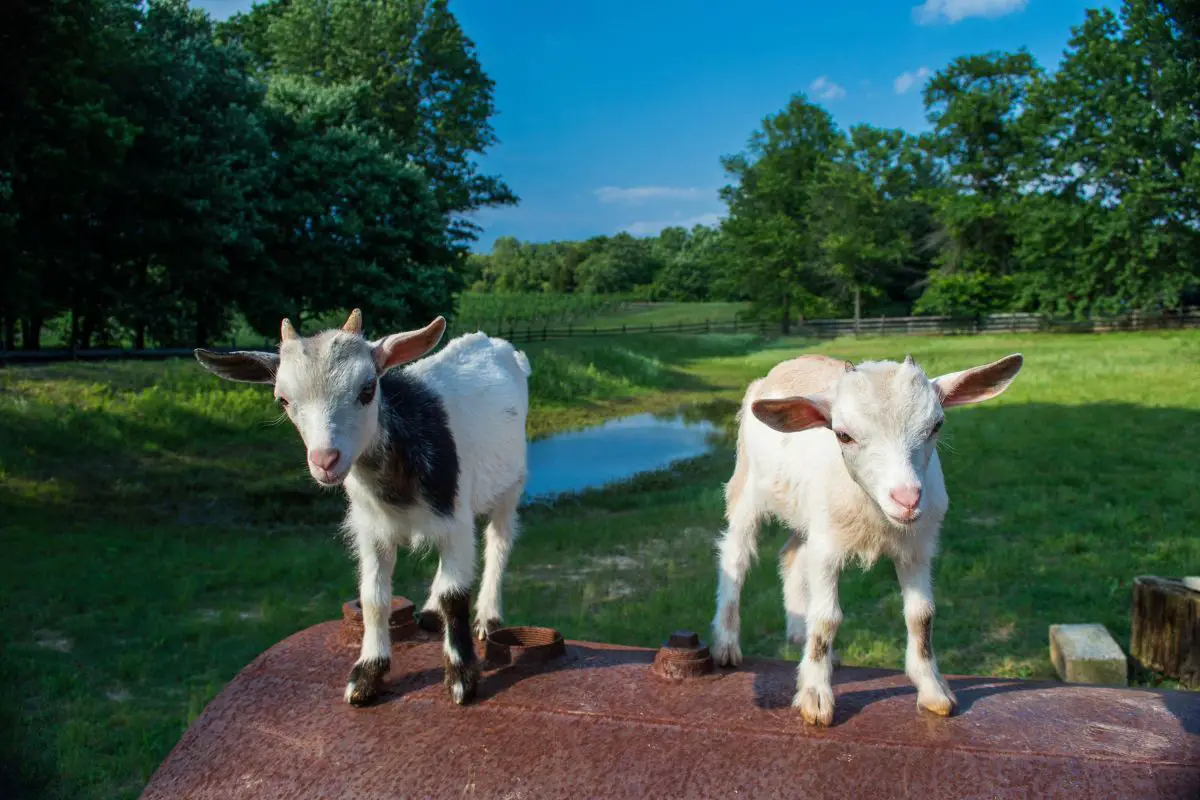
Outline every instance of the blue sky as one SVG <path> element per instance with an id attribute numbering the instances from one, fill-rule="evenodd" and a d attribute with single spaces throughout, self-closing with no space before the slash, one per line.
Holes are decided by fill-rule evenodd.
<path id="1" fill-rule="evenodd" d="M 861 122 L 916 131 L 927 128 L 920 96 L 924 76 L 962 54 L 1027 47 L 1044 67 L 1053 69 L 1085 8 L 1117 4 L 1100 0 L 845 0 L 835 3 L 797 0 L 747 0 L 719 3 L 702 0 L 659 0 L 592 2 L 577 0 L 452 0 L 451 5 L 494 82 L 497 116 L 492 120 L 501 142 L 480 161 L 485 171 L 502 175 L 522 200 L 517 208 L 482 211 L 477 218 L 486 231 L 475 249 L 486 250 L 497 236 L 512 235 L 524 240 L 576 239 L 626 230 L 642 236 L 669 224 L 713 223 L 724 210 L 716 192 L 725 181 L 718 158 L 740 150 L 763 117 L 782 108 L 795 91 L 824 104 L 843 128 Z M 220 19 L 250 6 L 250 0 L 191 0 Z"/>

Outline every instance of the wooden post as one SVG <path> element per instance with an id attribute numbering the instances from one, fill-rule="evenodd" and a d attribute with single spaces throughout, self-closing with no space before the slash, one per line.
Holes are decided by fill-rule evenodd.
<path id="1" fill-rule="evenodd" d="M 858 338 L 860 331 L 861 305 L 861 292 L 859 288 L 855 286 L 854 295 L 854 336 Z"/>
<path id="2" fill-rule="evenodd" d="M 1200 688 L 1200 579 L 1192 578 L 1183 580 L 1150 576 L 1138 576 L 1133 583 L 1132 627 L 1130 655 L 1141 667 L 1178 679 L 1185 688 Z"/>

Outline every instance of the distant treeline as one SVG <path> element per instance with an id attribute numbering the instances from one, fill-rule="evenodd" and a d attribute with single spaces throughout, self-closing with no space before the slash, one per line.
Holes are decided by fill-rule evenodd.
<path id="1" fill-rule="evenodd" d="M 974 319 L 988 312 L 1023 311 L 1078 318 L 1196 303 L 1200 256 L 1200 4 L 1183 0 L 1124 0 L 1119 11 L 1092 10 L 1075 30 L 1058 71 L 1048 75 L 1026 51 L 963 56 L 931 75 L 922 92 L 932 130 L 923 136 L 859 125 L 842 132 L 824 109 L 798 94 L 782 111 L 766 118 L 744 152 L 722 159 L 730 182 L 721 192 L 729 213 L 718 229 L 668 229 L 656 238 L 600 237 L 581 242 L 523 243 L 503 237 L 487 256 L 472 256 L 471 279 L 477 288 L 506 291 L 627 292 L 647 299 L 752 301 L 756 312 L 788 326 L 795 318 L 850 315 L 857 300 L 864 314 L 922 313 Z"/>
<path id="2" fill-rule="evenodd" d="M 1026 51 L 963 56 L 931 75 L 922 91 L 932 130 L 921 136 L 860 125 L 842 132 L 824 109 L 800 95 L 762 122 L 743 152 L 724 158 L 726 216 L 718 228 L 668 229 L 650 239 L 621 234 L 576 242 L 524 243 L 501 237 L 487 255 L 466 256 L 478 230 L 468 220 L 479 209 L 517 201 L 500 177 L 480 173 L 477 158 L 494 142 L 492 84 L 444 0 L 415 3 L 348 0 L 268 0 L 218 26 L 183 0 L 63 0 L 4 5 L 0 27 L 0 346 L 37 348 L 50 320 L 68 347 L 194 345 L 252 333 L 273 339 L 283 314 L 304 326 L 362 304 L 371 330 L 415 324 L 453 309 L 463 290 L 668 300 L 750 301 L 752 315 L 787 328 L 797 318 L 916 313 L 968 318 L 999 310 L 1079 317 L 1200 303 L 1200 5 L 1190 0 L 1123 0 L 1119 11 L 1091 10 L 1074 32 L 1058 70 L 1047 74 Z"/>

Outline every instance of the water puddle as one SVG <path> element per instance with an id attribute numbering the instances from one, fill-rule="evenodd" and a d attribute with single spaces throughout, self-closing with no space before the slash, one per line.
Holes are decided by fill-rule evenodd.
<path id="1" fill-rule="evenodd" d="M 725 436 L 725 423 L 731 418 L 736 405 L 721 403 L 692 407 L 665 414 L 646 413 L 614 420 L 586 429 L 562 433 L 530 443 L 528 451 L 529 476 L 523 501 L 548 500 L 559 494 L 600 487 L 644 473 L 664 469 L 679 461 L 694 458 L 711 452 Z"/>

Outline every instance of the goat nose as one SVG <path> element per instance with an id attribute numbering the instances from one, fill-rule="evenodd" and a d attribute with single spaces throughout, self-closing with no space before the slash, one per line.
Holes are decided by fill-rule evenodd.
<path id="1" fill-rule="evenodd" d="M 327 448 L 323 449 L 310 450 L 308 454 L 308 459 L 311 464 L 326 471 L 330 471 L 336 466 L 340 459 L 341 455 L 340 451 L 334 448 Z"/>
<path id="2" fill-rule="evenodd" d="M 920 502 L 922 490 L 920 486 L 916 485 L 910 485 L 895 488 L 890 491 L 890 495 L 891 499 L 904 508 L 911 510 L 916 508 Z"/>

